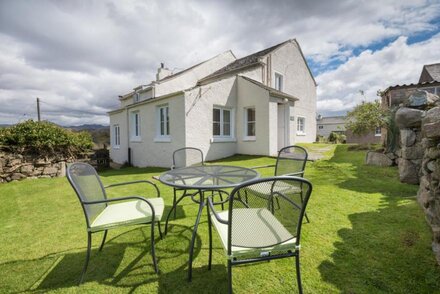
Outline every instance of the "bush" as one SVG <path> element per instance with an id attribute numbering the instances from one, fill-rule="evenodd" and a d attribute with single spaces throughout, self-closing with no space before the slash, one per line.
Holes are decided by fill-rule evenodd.
<path id="1" fill-rule="evenodd" d="M 42 155 L 61 154 L 70 156 L 91 149 L 93 145 L 92 139 L 89 133 L 85 132 L 73 132 L 56 125 L 56 124 L 46 121 L 38 122 L 31 120 L 29 120 L 15 125 L 11 127 L 0 129 L 0 145 L 8 146 L 11 150 L 22 153 L 30 153 Z"/>
<path id="2" fill-rule="evenodd" d="M 333 132 L 331 132 L 328 138 L 328 141 L 332 143 L 346 143 L 346 138 L 345 134 L 341 133 Z"/>

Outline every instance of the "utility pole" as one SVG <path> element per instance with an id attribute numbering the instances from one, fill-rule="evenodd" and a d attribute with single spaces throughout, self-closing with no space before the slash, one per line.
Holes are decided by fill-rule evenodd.
<path id="1" fill-rule="evenodd" d="M 38 97 L 36 98 L 37 104 L 37 109 L 38 121 L 42 120 L 41 119 L 40 112 L 40 101 Z"/>

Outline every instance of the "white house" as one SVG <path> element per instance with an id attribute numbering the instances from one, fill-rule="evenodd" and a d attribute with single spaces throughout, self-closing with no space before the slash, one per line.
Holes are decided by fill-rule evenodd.
<path id="1" fill-rule="evenodd" d="M 135 166 L 149 166 L 170 167 L 172 163 L 172 151 L 182 147 L 196 147 L 202 149 L 206 160 L 213 160 L 237 154 L 275 155 L 281 147 L 301 142 L 313 142 L 316 137 L 316 83 L 297 41 L 293 39 L 239 59 L 230 51 L 218 55 L 206 61 L 174 74 L 162 65 L 158 70 L 157 79 L 149 84 L 136 87 L 130 92 L 120 97 L 120 108 L 109 112 L 111 129 L 111 159 L 118 163 L 130 162 Z"/>

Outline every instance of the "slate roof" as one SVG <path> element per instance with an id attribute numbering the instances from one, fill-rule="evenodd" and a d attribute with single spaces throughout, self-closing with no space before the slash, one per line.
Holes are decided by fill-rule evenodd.
<path id="1" fill-rule="evenodd" d="M 422 74 L 419 81 L 420 82 L 436 81 L 440 82 L 440 63 L 435 63 L 437 64 L 424 65 L 424 67 L 422 71 Z M 428 76 L 424 75 L 425 73 L 429 75 Z"/>
<path id="2" fill-rule="evenodd" d="M 288 40 L 273 46 L 257 52 L 236 60 L 222 68 L 202 79 L 200 80 L 207 80 L 213 77 L 217 76 L 243 68 L 255 65 L 259 63 L 259 59 L 264 56 L 268 54 L 279 47 L 291 41 L 292 40 Z"/>

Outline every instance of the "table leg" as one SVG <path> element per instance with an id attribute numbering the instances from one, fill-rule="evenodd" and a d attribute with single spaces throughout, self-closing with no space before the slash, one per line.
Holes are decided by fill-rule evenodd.
<path id="1" fill-rule="evenodd" d="M 199 208 L 195 224 L 193 230 L 191 242 L 190 247 L 189 257 L 188 266 L 188 281 L 191 281 L 192 277 L 192 265 L 194 249 L 198 226 L 200 222 L 201 217 L 205 203 L 203 195 L 203 191 L 199 190 L 200 199 Z"/>

